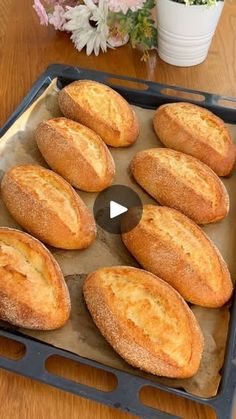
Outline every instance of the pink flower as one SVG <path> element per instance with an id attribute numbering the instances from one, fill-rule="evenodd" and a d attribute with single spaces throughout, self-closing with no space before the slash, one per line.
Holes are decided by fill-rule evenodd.
<path id="1" fill-rule="evenodd" d="M 65 22 L 66 24 L 66 20 L 64 16 L 65 12 L 64 8 L 60 5 L 59 4 L 55 5 L 53 13 L 49 15 L 49 23 L 53 25 L 56 30 L 61 30 L 62 32 Z"/>
<path id="2" fill-rule="evenodd" d="M 34 4 L 33 7 L 38 15 L 40 20 L 40 24 L 43 25 L 48 25 L 48 16 L 44 7 L 40 1 L 41 0 L 34 0 Z"/>
<path id="3" fill-rule="evenodd" d="M 45 2 L 49 5 L 53 5 L 57 6 L 55 5 L 71 6 L 76 6 L 78 2 L 78 0 L 45 0 Z"/>
<path id="4" fill-rule="evenodd" d="M 121 12 L 124 14 L 125 14 L 130 10 L 134 12 L 142 8 L 146 0 L 108 0 L 108 6 L 110 11 L 115 12 Z"/>
<path id="5" fill-rule="evenodd" d="M 110 47 L 111 46 L 113 48 L 119 47 L 125 45 L 129 40 L 129 36 L 127 33 L 124 37 L 118 36 L 119 35 L 115 36 L 109 37 L 107 41 Z"/>
<path id="6" fill-rule="evenodd" d="M 118 22 L 111 26 L 109 30 L 108 44 L 113 48 L 122 46 L 126 44 L 129 40 L 129 35 L 127 34 L 123 34 L 121 30 L 120 24 Z"/>

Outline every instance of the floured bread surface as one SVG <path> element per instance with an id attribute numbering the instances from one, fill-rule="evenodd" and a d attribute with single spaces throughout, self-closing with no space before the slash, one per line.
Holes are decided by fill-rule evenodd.
<path id="1" fill-rule="evenodd" d="M 65 180 L 55 173 L 40 166 L 24 165 L 12 167 L 4 176 L 1 184 L 2 198 L 8 210 L 18 223 L 29 232 L 42 241 L 52 246 L 67 249 L 79 249 L 89 246 L 96 236 L 96 229 L 95 222 L 88 209 L 70 185 Z"/>
<path id="2" fill-rule="evenodd" d="M 220 176 L 225 176 L 230 174 L 233 168 L 235 161 L 235 148 L 229 131 L 224 122 L 210 111 L 193 104 L 182 102 L 164 105 L 158 108 L 154 116 L 154 128 L 161 142 L 168 147 L 191 155 L 199 159 L 210 167 Z"/>
<path id="3" fill-rule="evenodd" d="M 93 131 L 85 126 L 66 118 L 54 118 L 40 123 L 36 130 L 36 138 L 37 144 L 43 156 L 51 168 L 66 179 L 70 183 L 77 188 L 89 192 L 96 192 L 102 190 L 111 185 L 115 172 L 115 167 L 113 159 L 107 147 L 100 137 Z"/>
<path id="4" fill-rule="evenodd" d="M 139 184 L 153 197 L 162 204 L 179 210 L 199 224 L 205 224 L 218 221 L 224 218 L 228 214 L 229 208 L 229 199 L 228 194 L 223 184 L 216 174 L 205 164 L 193 157 L 174 150 L 163 148 L 156 148 L 138 152 L 134 157 L 131 163 L 131 170 L 134 177 Z"/>
<path id="5" fill-rule="evenodd" d="M 126 100 L 114 90 L 103 84 L 89 80 L 79 80 L 68 85 L 59 92 L 58 100 L 61 111 L 66 117 L 81 123 L 94 130 L 102 138 L 105 143 L 114 147 L 123 147 L 128 146 L 135 142 L 139 134 L 139 127 L 137 118 L 134 112 Z"/>
<path id="6" fill-rule="evenodd" d="M 157 375 L 162 375 L 170 377 L 188 377 L 194 375 L 199 367 L 203 346 L 203 338 L 195 317 L 183 299 L 174 289 L 154 275 L 139 269 L 128 267 L 112 267 L 101 269 L 91 274 L 86 278 L 84 286 L 84 295 L 89 310 L 99 330 L 118 353 L 129 363 L 134 366 Z"/>
<path id="7" fill-rule="evenodd" d="M 145 205 L 143 209 L 143 213 L 141 221 L 133 230 L 122 234 L 123 241 L 127 248 L 142 266 L 149 271 L 157 275 L 170 284 L 188 301 L 195 304 L 207 307 L 220 307 L 228 301 L 232 293 L 232 284 L 229 272 L 227 266 L 218 250 L 201 229 L 193 222 L 178 211 L 170 208 L 150 205 Z M 128 217 L 129 213 L 125 216 Z"/>
<path id="8" fill-rule="evenodd" d="M 47 249 L 37 240 L 25 233 L 15 230 L 2 227 L 0 230 L 0 318 L 12 324 L 20 327 L 46 330 L 55 329 L 63 326 L 68 319 L 70 312 L 70 300 L 68 290 L 62 273 L 56 261 Z"/>

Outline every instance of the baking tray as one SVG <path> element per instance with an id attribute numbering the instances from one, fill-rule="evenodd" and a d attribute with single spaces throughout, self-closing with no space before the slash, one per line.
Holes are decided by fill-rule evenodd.
<path id="1" fill-rule="evenodd" d="M 45 383 L 92 400 L 132 413 L 144 418 L 176 418 L 178 417 L 153 408 L 143 405 L 138 397 L 142 388 L 149 386 L 159 389 L 174 395 L 212 407 L 216 412 L 219 419 L 227 419 L 233 417 L 233 408 L 234 392 L 236 385 L 236 298 L 234 294 L 233 299 L 224 365 L 222 369 L 222 378 L 217 395 L 209 399 L 189 394 L 183 390 L 171 388 L 125 372 L 115 369 L 41 342 L 8 328 L 0 328 L 0 336 L 20 342 L 26 347 L 25 355 L 18 361 L 0 356 L 0 367 Z M 227 97 L 175 86 L 170 86 L 138 79 L 58 64 L 52 64 L 37 81 L 21 103 L 0 130 L 0 138 L 35 99 L 47 88 L 54 78 L 58 77 L 58 84 L 60 88 L 75 80 L 82 79 L 92 79 L 112 86 L 132 104 L 146 108 L 154 109 L 162 104 L 180 101 L 186 101 L 198 104 L 212 111 L 227 122 L 236 124 L 236 98 Z M 113 391 L 107 392 L 96 389 L 53 374 L 48 372 L 45 367 L 46 360 L 54 354 L 113 374 L 117 379 L 117 386 Z"/>

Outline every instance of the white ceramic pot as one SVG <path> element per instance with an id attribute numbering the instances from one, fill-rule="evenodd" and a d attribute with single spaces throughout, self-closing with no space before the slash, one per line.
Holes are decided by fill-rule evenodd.
<path id="1" fill-rule="evenodd" d="M 186 67 L 199 64 L 205 60 L 222 11 L 224 6 L 224 2 L 219 0 L 215 6 L 198 5 L 186 6 L 185 4 L 177 3 L 171 0 L 156 0 L 157 6 L 158 43 L 158 48 L 159 56 L 166 62 L 173 65 Z"/>

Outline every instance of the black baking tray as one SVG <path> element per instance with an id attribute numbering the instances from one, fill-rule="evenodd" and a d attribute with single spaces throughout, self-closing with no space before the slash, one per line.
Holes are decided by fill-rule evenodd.
<path id="1" fill-rule="evenodd" d="M 0 356 L 0 367 L 31 378 L 81 396 L 137 415 L 144 418 L 176 418 L 178 417 L 141 404 L 139 397 L 140 390 L 146 386 L 150 386 L 181 397 L 212 407 L 217 413 L 217 417 L 221 419 L 233 418 L 233 403 L 236 384 L 236 298 L 234 294 L 233 299 L 224 365 L 222 369 L 222 378 L 217 396 L 208 399 L 192 395 L 181 389 L 174 389 L 122 371 L 115 369 L 41 342 L 8 328 L 0 328 L 0 336 L 15 340 L 25 345 L 26 349 L 25 355 L 18 361 Z M 222 96 L 180 87 L 167 85 L 101 72 L 58 64 L 50 65 L 43 75 L 38 79 L 24 99 L 0 130 L 0 138 L 35 99 L 44 91 L 54 78 L 58 77 L 58 84 L 60 88 L 75 80 L 82 79 L 92 79 L 109 85 L 113 87 L 132 104 L 147 108 L 155 109 L 162 104 L 180 101 L 186 101 L 198 104 L 212 111 L 219 116 L 226 122 L 236 124 L 236 98 Z M 45 368 L 46 360 L 53 355 L 57 355 L 99 369 L 113 373 L 117 379 L 117 385 L 114 391 L 105 392 L 50 373 Z M 227 102 L 227 107 L 221 104 Z"/>

